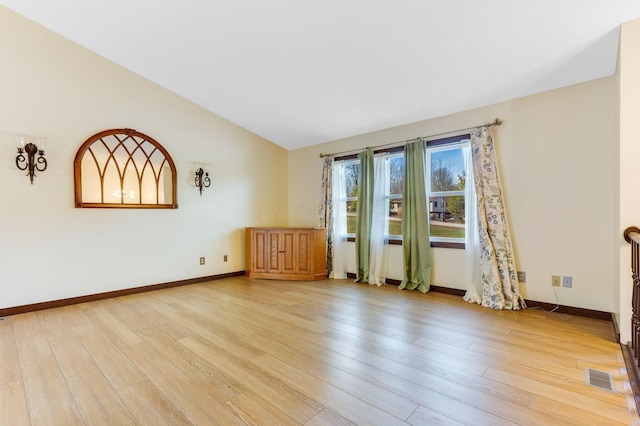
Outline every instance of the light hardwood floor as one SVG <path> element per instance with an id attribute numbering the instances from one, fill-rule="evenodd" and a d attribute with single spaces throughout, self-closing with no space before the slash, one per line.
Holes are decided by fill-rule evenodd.
<path id="1" fill-rule="evenodd" d="M 401 292 L 395 286 L 377 287 L 344 281 L 294 282 L 249 279 L 238 277 L 8 317 L 0 322 L 0 425 L 175 425 L 186 424 L 343 425 L 450 424 L 485 425 L 581 425 L 639 424 L 637 413 L 627 405 L 630 395 L 620 347 L 612 341 L 611 325 L 607 322 L 548 313 L 532 309 L 514 313 L 491 310 L 463 302 L 461 298 L 440 293 Z M 618 392 L 612 393 L 583 384 L 585 367 L 613 373 Z"/>

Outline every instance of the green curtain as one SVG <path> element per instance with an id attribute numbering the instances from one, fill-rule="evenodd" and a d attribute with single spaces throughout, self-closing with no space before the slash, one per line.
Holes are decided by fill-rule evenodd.
<path id="1" fill-rule="evenodd" d="M 403 240 L 404 262 L 404 279 L 398 288 L 412 290 L 416 289 L 425 294 L 430 288 L 431 266 L 429 232 L 428 203 L 425 179 L 426 164 L 425 141 L 419 140 L 405 145 L 404 153 L 405 163 L 404 173 L 403 210 Z"/>
<path id="2" fill-rule="evenodd" d="M 360 161 L 360 171 L 358 185 L 358 204 L 356 220 L 356 277 L 355 282 L 361 282 L 368 283 L 369 279 L 370 245 L 370 233 L 372 220 L 373 202 L 374 178 L 374 157 L 373 153 L 369 148 L 357 155 Z"/>

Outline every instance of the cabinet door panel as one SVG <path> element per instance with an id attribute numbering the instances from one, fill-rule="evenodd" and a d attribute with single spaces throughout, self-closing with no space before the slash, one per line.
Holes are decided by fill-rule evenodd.
<path id="1" fill-rule="evenodd" d="M 281 243 L 280 242 L 281 234 L 279 231 L 268 231 L 268 264 L 267 271 L 273 273 L 278 273 L 282 272 L 280 250 Z"/>
<path id="2" fill-rule="evenodd" d="M 265 230 L 253 230 L 253 237 L 254 253 L 253 260 L 254 264 L 252 269 L 255 272 L 263 273 L 268 271 L 268 232 Z"/>
<path id="3" fill-rule="evenodd" d="M 281 236 L 282 234 L 281 241 L 282 242 L 281 251 L 282 256 L 281 271 L 283 273 L 296 273 L 295 268 L 296 251 L 297 251 L 295 235 L 296 235 L 296 231 L 292 230 L 283 230 Z"/>
<path id="4" fill-rule="evenodd" d="M 312 238 L 311 231 L 305 230 L 296 231 L 296 244 L 297 260 L 295 268 L 295 273 L 300 274 L 312 274 L 312 246 L 311 248 Z"/>

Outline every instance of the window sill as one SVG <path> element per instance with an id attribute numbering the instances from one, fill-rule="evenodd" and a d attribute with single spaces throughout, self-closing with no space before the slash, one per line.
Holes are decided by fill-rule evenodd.
<path id="1" fill-rule="evenodd" d="M 463 249 L 465 249 L 465 243 L 457 242 L 449 242 L 435 241 L 431 241 L 429 246 L 436 248 Z M 400 239 L 390 239 L 386 241 L 390 245 L 403 245 L 403 241 Z M 348 237 L 347 240 L 349 242 L 355 242 L 355 237 Z"/>
<path id="2" fill-rule="evenodd" d="M 457 242 L 448 242 L 436 241 L 432 241 L 431 243 L 431 247 L 445 248 L 456 249 L 465 249 L 465 243 Z"/>

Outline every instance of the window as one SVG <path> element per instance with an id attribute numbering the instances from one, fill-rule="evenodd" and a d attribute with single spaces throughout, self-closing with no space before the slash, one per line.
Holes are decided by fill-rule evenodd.
<path id="1" fill-rule="evenodd" d="M 427 186 L 429 195 L 430 238 L 435 241 L 465 240 L 465 189 L 466 177 L 462 143 L 432 147 L 427 149 L 427 161 L 430 171 L 427 177 Z"/>
<path id="2" fill-rule="evenodd" d="M 465 190 L 466 180 L 464 150 L 469 149 L 468 134 L 455 137 L 436 140 L 427 142 L 427 174 L 425 178 L 429 194 L 430 240 L 432 246 L 464 248 L 466 222 L 465 217 Z M 377 151 L 375 155 L 386 155 L 389 168 L 389 183 L 388 187 L 389 219 L 388 236 L 391 243 L 402 243 L 402 233 L 404 176 L 404 156 L 402 147 Z M 337 201 L 344 203 L 340 209 L 346 217 L 346 229 L 349 237 L 355 237 L 355 225 L 358 206 L 359 161 L 355 155 L 336 159 L 336 165 L 339 169 L 339 173 L 333 177 L 339 179 L 341 198 Z"/>
<path id="3" fill-rule="evenodd" d="M 388 158 L 389 164 L 389 179 L 390 179 L 388 200 L 389 198 L 389 237 L 392 239 L 402 239 L 403 200 L 404 180 L 404 156 L 401 152 L 396 154 L 390 154 Z"/>
<path id="4" fill-rule="evenodd" d="M 343 195 L 339 198 L 338 203 L 344 204 L 337 210 L 346 212 L 346 231 L 349 236 L 355 236 L 357 210 L 358 208 L 358 190 L 360 167 L 358 158 L 349 160 L 341 161 L 336 165 L 341 169 L 337 175 L 343 180 L 338 183 L 341 187 L 340 194 L 344 191 Z"/>

